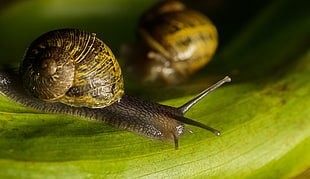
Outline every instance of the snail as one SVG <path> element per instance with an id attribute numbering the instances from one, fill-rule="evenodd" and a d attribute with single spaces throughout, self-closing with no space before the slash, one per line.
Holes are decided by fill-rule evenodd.
<path id="1" fill-rule="evenodd" d="M 108 46 L 93 33 L 89 33 L 85 31 L 76 29 L 58 29 L 44 34 L 32 42 L 26 53 L 18 74 L 11 72 L 0 71 L 0 94 L 17 103 L 38 110 L 49 113 L 55 113 L 71 115 L 108 124 L 118 129 L 125 130 L 149 139 L 175 143 L 175 148 L 178 149 L 178 139 L 182 136 L 185 131 L 192 133 L 193 132 L 183 125 L 188 124 L 200 127 L 208 130 L 220 136 L 220 132 L 203 124 L 187 118 L 183 116 L 189 109 L 211 91 L 215 89 L 224 83 L 230 81 L 230 77 L 226 77 L 201 93 L 199 95 L 182 106 L 177 108 L 146 101 L 125 94 L 121 70 L 117 60 Z"/>
<path id="2" fill-rule="evenodd" d="M 178 1 L 162 1 L 152 7 L 142 15 L 138 25 L 138 34 L 142 42 L 132 54 L 128 61 L 131 61 L 133 68 L 137 68 L 133 72 L 141 71 L 138 77 L 142 77 L 144 82 L 153 82 L 160 81 L 170 85 L 184 81 L 189 76 L 201 68 L 209 62 L 215 52 L 218 45 L 218 36 L 216 28 L 210 20 L 209 18 L 199 12 L 189 9 L 182 3 Z M 136 58 L 137 54 L 139 54 L 140 58 Z"/>

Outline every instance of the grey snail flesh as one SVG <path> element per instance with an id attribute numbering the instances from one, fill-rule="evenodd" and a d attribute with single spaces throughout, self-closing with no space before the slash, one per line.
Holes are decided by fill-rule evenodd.
<path id="1" fill-rule="evenodd" d="M 0 94 L 17 103 L 37 110 L 49 113 L 64 114 L 70 115 L 104 123 L 108 124 L 116 128 L 128 131 L 146 138 L 153 140 L 159 140 L 167 142 L 174 141 L 174 137 L 179 138 L 183 135 L 183 131 L 186 130 L 183 123 L 174 119 L 183 116 L 178 112 L 177 108 L 166 106 L 155 103 L 145 101 L 131 96 L 125 95 L 118 101 L 109 106 L 101 108 L 74 107 L 59 102 L 53 103 L 44 102 L 31 96 L 26 92 L 21 84 L 20 79 L 15 74 L 11 74 L 8 72 L 0 72 Z"/>

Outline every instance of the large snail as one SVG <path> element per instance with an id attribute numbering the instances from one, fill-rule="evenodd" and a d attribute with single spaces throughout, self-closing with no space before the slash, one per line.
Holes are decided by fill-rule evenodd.
<path id="1" fill-rule="evenodd" d="M 184 4 L 178 1 L 162 1 L 156 4 L 142 15 L 138 27 L 138 33 L 141 38 L 141 44 L 134 51 L 132 57 L 127 61 L 132 61 L 135 73 L 141 70 L 140 78 L 141 76 L 143 81 L 150 82 L 159 81 L 170 84 L 179 83 L 208 63 L 214 54 L 218 44 L 218 37 L 216 28 L 206 16 L 196 11 L 186 8 Z M 136 54 L 141 55 L 138 59 Z"/>
<path id="2" fill-rule="evenodd" d="M 94 35 L 81 30 L 69 29 L 61 29 L 52 31 L 42 35 L 31 44 L 20 67 L 19 75 L 9 72 L 0 72 L 0 94 L 22 105 L 46 112 L 66 114 L 80 117 L 105 123 L 120 129 L 126 130 L 149 139 L 165 141 L 170 142 L 174 141 L 176 150 L 178 147 L 178 139 L 183 135 L 184 131 L 192 132 L 183 125 L 188 124 L 200 127 L 211 131 L 220 136 L 220 132 L 205 125 L 187 118 L 183 116 L 190 108 L 207 94 L 224 83 L 230 81 L 230 77 L 226 77 L 201 93 L 197 97 L 180 107 L 176 108 L 146 101 L 124 94 L 122 74 L 118 63 L 108 46 Z"/>

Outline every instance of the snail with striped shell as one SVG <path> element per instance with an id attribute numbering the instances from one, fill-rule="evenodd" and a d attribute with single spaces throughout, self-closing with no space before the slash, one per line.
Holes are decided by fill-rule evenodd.
<path id="1" fill-rule="evenodd" d="M 142 15 L 138 27 L 138 33 L 141 38 L 141 44 L 136 49 L 132 48 L 133 54 L 128 61 L 133 64 L 134 72 L 140 71 L 139 77 L 142 77 L 142 81 L 151 82 L 160 81 L 169 84 L 174 84 L 183 81 L 189 76 L 201 68 L 209 62 L 216 50 L 218 43 L 218 37 L 216 28 L 210 20 L 204 15 L 196 11 L 186 8 L 184 4 L 178 1 L 162 1 L 156 4 Z"/>
<path id="2" fill-rule="evenodd" d="M 180 107 L 176 108 L 146 101 L 135 97 L 128 96 L 124 92 L 123 80 L 120 67 L 112 52 L 107 45 L 93 34 L 81 30 L 69 29 L 59 29 L 44 34 L 34 41 L 27 50 L 24 60 L 20 67 L 20 75 L 8 72 L 0 72 L 0 94 L 20 104 L 39 110 L 50 113 L 57 113 L 71 115 L 97 121 L 108 124 L 116 128 L 129 131 L 136 134 L 152 140 L 158 140 L 175 143 L 175 148 L 178 149 L 178 139 L 183 135 L 184 131 L 192 132 L 183 125 L 188 124 L 200 127 L 211 131 L 220 136 L 220 132 L 205 125 L 187 118 L 183 116 L 190 108 L 207 94 L 224 83 L 230 81 L 229 76 L 204 91 L 192 100 Z"/>

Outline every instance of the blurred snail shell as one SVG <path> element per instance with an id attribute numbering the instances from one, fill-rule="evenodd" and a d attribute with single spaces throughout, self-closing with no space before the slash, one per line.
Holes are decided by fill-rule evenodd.
<path id="1" fill-rule="evenodd" d="M 138 59 L 141 60 L 133 63 L 139 64 L 139 69 L 143 71 L 143 77 L 145 81 L 163 81 L 169 84 L 177 83 L 185 79 L 190 75 L 198 70 L 208 63 L 211 59 L 216 50 L 218 43 L 218 36 L 216 28 L 206 16 L 196 11 L 186 8 L 185 5 L 178 1 L 161 1 L 143 14 L 140 20 L 138 32 L 142 39 L 142 43 L 146 46 L 146 51 L 142 58 Z"/>
<path id="2" fill-rule="evenodd" d="M 230 81 L 229 76 L 204 91 L 195 98 L 182 106 L 177 108 L 172 107 L 150 102 L 124 94 L 123 87 L 123 81 L 120 67 L 111 50 L 99 39 L 94 35 L 81 30 L 69 29 L 59 29 L 44 34 L 33 42 L 30 46 L 20 67 L 20 75 L 10 72 L 0 72 L 0 94 L 22 105 L 46 112 L 53 113 L 66 114 L 97 121 L 108 124 L 119 129 L 126 130 L 149 139 L 170 142 L 174 141 L 176 150 L 178 147 L 178 139 L 183 135 L 185 131 L 192 132 L 183 125 L 186 124 L 194 125 L 211 131 L 220 136 L 220 132 L 205 125 L 187 118 L 183 116 L 190 108 L 207 94 L 224 83 Z"/>

